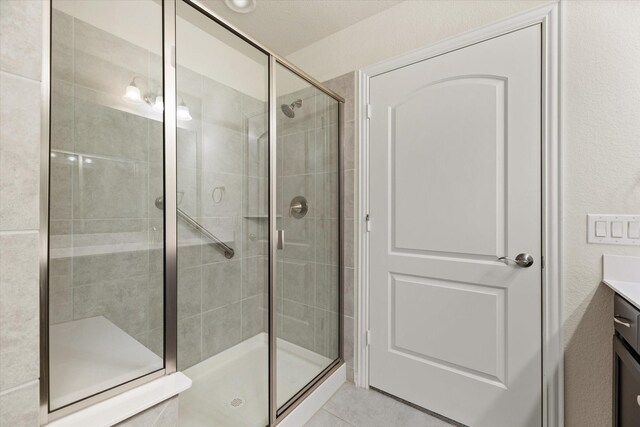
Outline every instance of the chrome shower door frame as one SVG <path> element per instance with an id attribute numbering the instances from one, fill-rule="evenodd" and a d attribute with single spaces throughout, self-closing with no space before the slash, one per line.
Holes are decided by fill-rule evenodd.
<path id="1" fill-rule="evenodd" d="M 169 374 L 175 373 L 177 369 L 177 189 L 177 141 L 175 48 L 176 40 L 176 0 L 161 0 L 162 14 L 162 34 L 164 105 L 163 120 L 164 150 L 164 255 L 164 367 L 50 412 L 49 331 L 49 247 L 50 238 L 49 227 L 50 205 L 49 191 L 50 171 L 50 143 L 52 22 L 53 0 L 43 0 L 43 36 L 41 102 L 40 209 L 40 226 L 39 233 L 40 253 L 39 257 L 40 307 L 40 368 L 39 423 L 43 425 Z"/>
<path id="2" fill-rule="evenodd" d="M 41 102 L 40 245 L 40 421 L 42 425 L 144 384 L 160 377 L 177 372 L 177 128 L 176 31 L 177 1 L 183 1 L 265 54 L 269 57 L 268 85 L 269 219 L 269 380 L 269 426 L 275 426 L 282 420 L 344 364 L 343 327 L 344 224 L 343 163 L 343 135 L 344 99 L 292 64 L 234 27 L 197 0 L 161 0 L 162 8 L 163 93 L 164 99 L 163 133 L 164 137 L 164 293 L 164 368 L 86 398 L 51 412 L 49 406 L 49 197 L 50 161 L 51 28 L 52 0 L 45 0 L 43 4 L 43 62 Z M 276 85 L 275 70 L 277 65 L 281 65 L 322 92 L 338 102 L 338 144 L 339 256 L 338 357 L 334 361 L 297 393 L 279 410 L 276 397 L 277 389 L 276 355 L 277 351 L 276 316 L 276 202 L 277 159 L 276 98 Z"/>
<path id="3" fill-rule="evenodd" d="M 269 334 L 268 342 L 269 366 L 268 386 L 269 394 L 269 426 L 275 426 L 290 413 L 344 364 L 343 332 L 344 294 L 343 290 L 344 276 L 344 196 L 342 188 L 344 181 L 343 153 L 344 111 L 344 98 L 326 87 L 320 82 L 243 32 L 218 15 L 199 0 L 178 0 L 189 5 L 257 49 L 268 55 L 269 59 L 268 84 L 268 93 L 269 201 L 269 285 L 268 300 L 269 312 L 268 316 Z M 277 217 L 276 206 L 277 184 L 277 101 L 276 93 L 277 83 L 275 73 L 277 65 L 282 66 L 333 99 L 338 102 L 338 177 L 339 223 L 338 227 L 339 245 L 339 278 L 338 341 L 339 355 L 335 360 L 289 400 L 279 409 L 277 405 L 277 344 L 276 321 L 276 272 L 277 230 L 276 221 Z"/>

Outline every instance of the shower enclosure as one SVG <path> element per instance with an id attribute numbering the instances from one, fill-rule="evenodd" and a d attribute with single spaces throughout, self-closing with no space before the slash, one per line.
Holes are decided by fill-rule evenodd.
<path id="1" fill-rule="evenodd" d="M 274 426 L 342 364 L 340 139 L 343 99 L 267 49 L 214 16 L 202 1 L 51 0 L 50 140 L 47 146 L 49 210 L 43 221 L 42 345 L 41 418 L 44 423 L 179 369 L 193 380 L 193 387 L 180 396 L 180 423 L 186 426 Z"/>

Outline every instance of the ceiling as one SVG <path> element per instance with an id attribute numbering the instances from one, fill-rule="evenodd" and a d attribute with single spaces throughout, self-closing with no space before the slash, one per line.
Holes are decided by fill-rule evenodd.
<path id="1" fill-rule="evenodd" d="M 402 0 L 257 0 L 257 8 L 250 14 L 240 14 L 232 11 L 225 5 L 223 0 L 200 0 L 217 14 L 240 30 L 281 56 L 286 56 L 307 46 L 319 40 L 366 18 L 398 4 Z"/>

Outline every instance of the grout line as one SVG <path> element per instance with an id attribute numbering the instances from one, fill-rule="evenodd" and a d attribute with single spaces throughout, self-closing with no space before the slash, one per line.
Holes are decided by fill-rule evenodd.
<path id="1" fill-rule="evenodd" d="M 39 84 L 43 84 L 41 80 L 37 78 L 36 79 L 29 77 L 24 76 L 13 72 L 2 69 L 1 68 L 0 73 L 1 74 L 5 74 L 8 76 L 14 77 L 23 80 Z"/>
<path id="2" fill-rule="evenodd" d="M 21 384 L 12 388 L 0 392 L 0 397 L 7 395 L 13 392 L 15 392 L 28 387 L 35 384 L 39 384 L 39 379 L 35 379 L 25 383 Z"/>
<path id="3" fill-rule="evenodd" d="M 4 230 L 0 231 L 0 236 L 23 235 L 36 234 L 38 234 L 40 230 L 36 229 L 31 230 L 27 229 L 28 230 Z"/>
<path id="4" fill-rule="evenodd" d="M 356 424 L 354 424 L 348 421 L 341 416 L 331 411 L 330 409 L 326 408 L 326 404 L 320 409 L 325 411 L 335 417 L 348 424 L 348 425 L 356 427 Z M 332 401 L 335 396 L 335 393 L 334 396 L 332 396 L 328 403 Z"/>

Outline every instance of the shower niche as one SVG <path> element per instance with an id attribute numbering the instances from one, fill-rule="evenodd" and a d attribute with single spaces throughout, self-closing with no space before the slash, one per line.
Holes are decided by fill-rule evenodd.
<path id="1" fill-rule="evenodd" d="M 42 299 L 44 317 L 42 336 L 42 419 L 45 423 L 162 376 L 181 371 L 194 381 L 192 387 L 180 396 L 180 424 L 190 426 L 274 426 L 342 364 L 340 141 L 343 99 L 262 46 L 229 26 L 194 0 L 88 1 L 51 0 L 49 199 L 45 286 Z"/>

